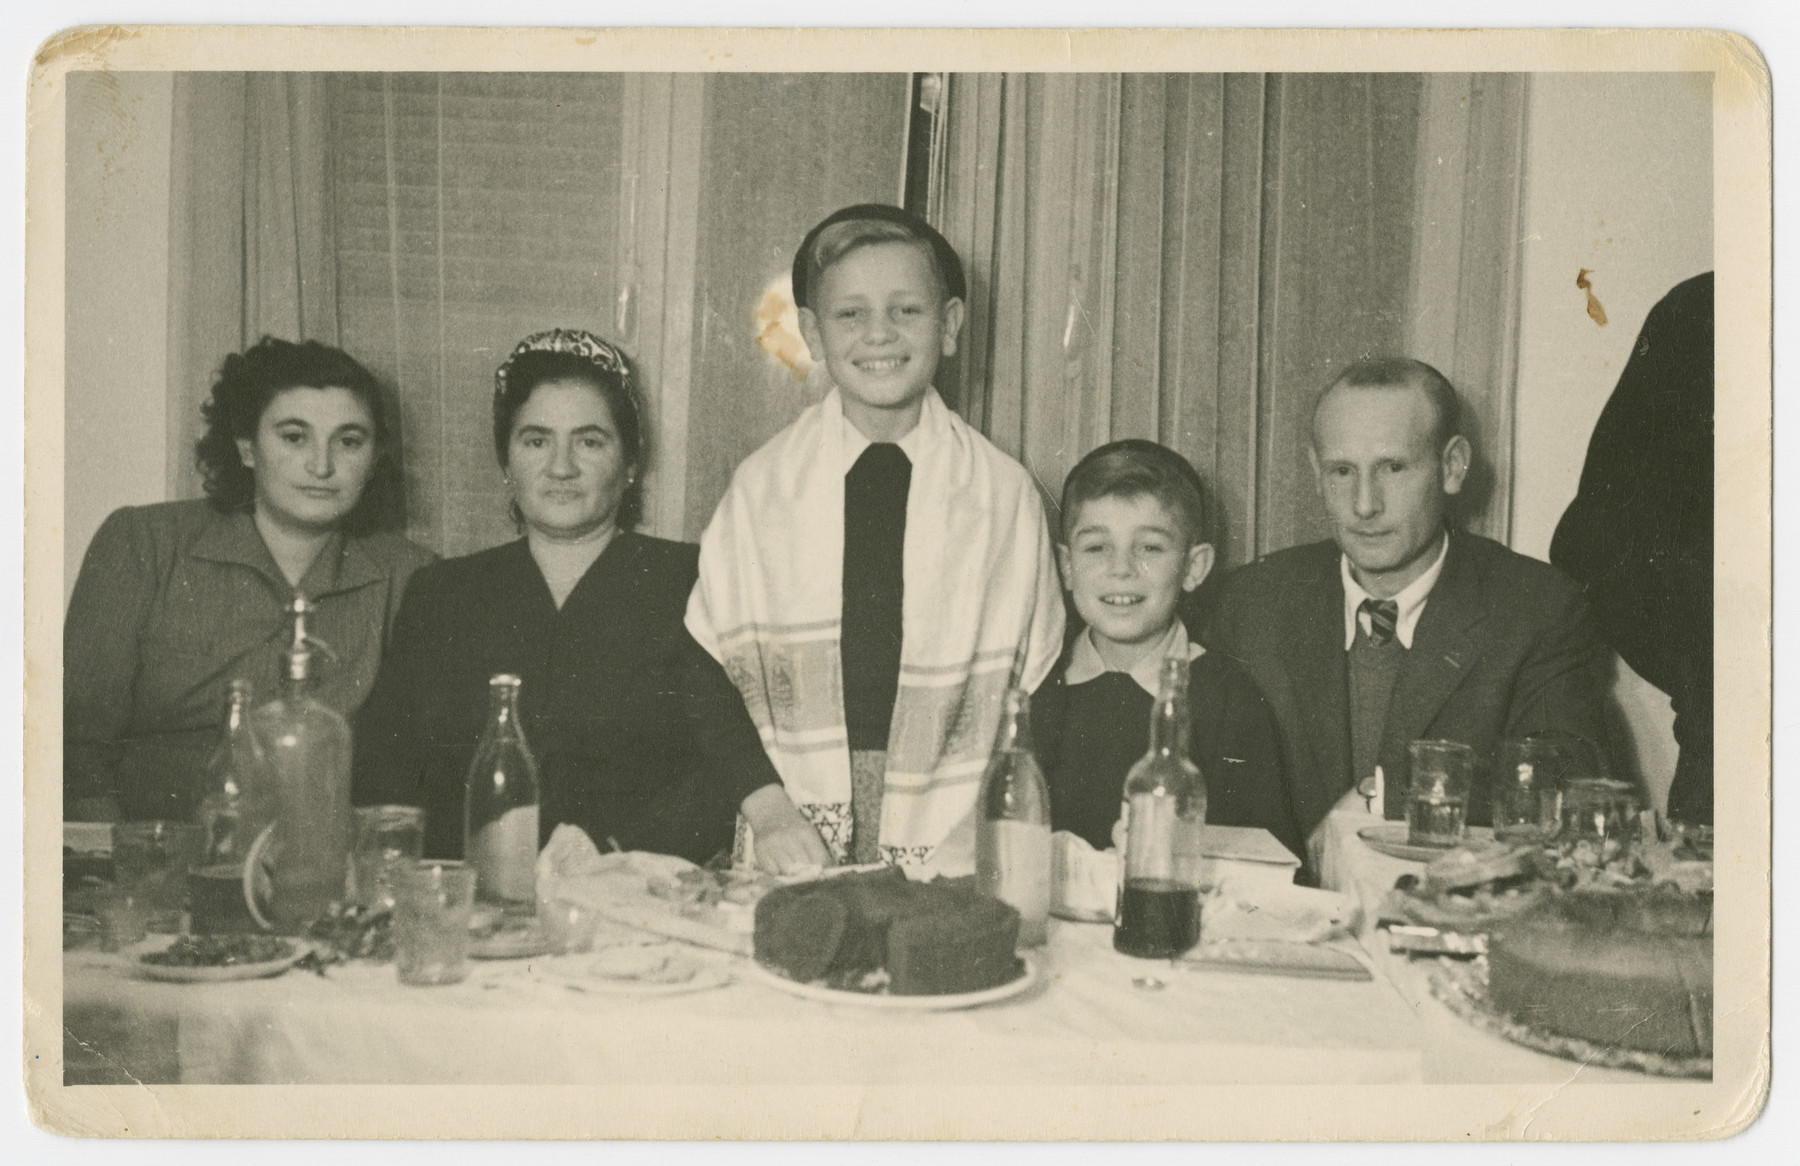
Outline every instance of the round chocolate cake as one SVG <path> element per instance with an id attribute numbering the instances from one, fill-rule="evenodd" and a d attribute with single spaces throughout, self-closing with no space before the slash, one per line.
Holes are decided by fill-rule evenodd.
<path id="1" fill-rule="evenodd" d="M 971 879 L 942 879 L 927 883 L 910 882 L 898 868 L 846 875 L 771 890 L 755 908 L 754 951 L 757 961 L 792 980 L 846 990 L 907 995 L 937 995 L 972 992 L 1009 983 L 1020 974 L 1015 949 L 1021 917 L 1011 906 L 978 893 Z"/>
<path id="2" fill-rule="evenodd" d="M 1553 895 L 1537 907 L 1498 927 L 1488 940 L 1488 1000 L 1494 1007 L 1533 1027 L 1605 1045 L 1681 1057 L 1711 1056 L 1713 977 L 1711 895 L 1690 893 L 1668 886 L 1612 891 L 1573 891 Z"/>

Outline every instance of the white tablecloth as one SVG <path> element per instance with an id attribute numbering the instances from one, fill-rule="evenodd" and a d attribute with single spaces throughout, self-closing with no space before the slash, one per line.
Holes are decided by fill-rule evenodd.
<path id="1" fill-rule="evenodd" d="M 1017 999 L 969 1011 L 907 1015 L 793 998 L 751 978 L 739 962 L 736 982 L 717 990 L 657 998 L 579 994 L 540 976 L 525 962 L 480 964 L 466 983 L 433 989 L 400 986 L 392 966 L 351 964 L 317 975 L 296 970 L 270 981 L 198 986 L 155 984 L 128 977 L 126 958 L 81 951 L 65 956 L 65 1019 L 74 1078 L 202 1083 L 477 1083 L 894 1084 L 907 1082 L 1117 1085 L 1193 1082 L 1417 1082 L 1424 1062 L 1419 1026 L 1384 983 L 1307 980 L 1214 971 L 1174 971 L 1168 964 L 1129 959 L 1110 950 L 1110 927 L 1055 922 L 1037 987 Z M 1150 992 L 1131 984 L 1148 969 L 1168 985 Z"/>

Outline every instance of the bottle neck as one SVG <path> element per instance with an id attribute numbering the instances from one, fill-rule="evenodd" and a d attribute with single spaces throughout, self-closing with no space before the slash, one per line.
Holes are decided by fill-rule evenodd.
<path id="1" fill-rule="evenodd" d="M 1030 723 L 1029 698 L 1018 690 L 1013 690 L 1008 696 L 1003 715 L 997 746 L 997 752 L 1029 752 L 1034 751 Z"/>
<path id="2" fill-rule="evenodd" d="M 499 684 L 490 686 L 490 694 L 488 720 L 491 734 L 498 736 L 518 736 L 519 717 L 517 701 L 519 689 L 516 685 Z"/>
<path id="3" fill-rule="evenodd" d="M 1188 711 L 1187 675 L 1185 665 L 1179 668 L 1165 667 L 1160 692 L 1152 711 L 1149 740 L 1149 751 L 1152 755 L 1186 757 L 1188 753 L 1190 722 Z"/>
<path id="4" fill-rule="evenodd" d="M 240 687 L 234 687 L 229 700 L 226 722 L 226 732 L 228 736 L 234 736 L 244 731 L 247 726 L 252 704 L 251 694 L 248 690 Z"/>

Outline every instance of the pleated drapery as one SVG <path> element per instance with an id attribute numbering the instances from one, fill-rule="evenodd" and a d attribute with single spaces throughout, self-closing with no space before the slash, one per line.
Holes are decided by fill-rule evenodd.
<path id="1" fill-rule="evenodd" d="M 1029 467 L 1051 498 L 1082 453 L 1110 439 L 1148 436 L 1187 455 L 1208 482 L 1215 539 L 1227 564 L 1326 534 L 1306 454 L 1312 398 L 1340 367 L 1363 356 L 1410 352 L 1441 366 L 1469 401 L 1489 480 L 1508 466 L 1512 369 L 1523 78 L 1401 75 L 949 74 L 939 78 L 942 130 L 933 136 L 926 211 L 969 261 L 970 319 L 961 355 L 944 379 L 963 414 Z M 1464 514 L 1471 527 L 1505 537 L 1504 491 L 1487 491 Z"/>
<path id="2" fill-rule="evenodd" d="M 169 486 L 171 497 L 198 496 L 201 479 L 194 467 L 193 446 L 201 431 L 200 410 L 223 358 L 265 335 L 339 343 L 340 329 L 331 195 L 332 173 L 328 125 L 328 84 L 324 74 L 182 72 L 173 79 L 168 375 L 171 415 L 182 423 L 170 425 Z"/>

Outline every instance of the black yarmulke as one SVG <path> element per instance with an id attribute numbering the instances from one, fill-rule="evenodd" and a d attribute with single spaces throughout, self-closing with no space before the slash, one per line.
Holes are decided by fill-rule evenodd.
<path id="1" fill-rule="evenodd" d="M 897 206 L 871 203 L 843 208 L 824 219 L 809 232 L 796 253 L 792 269 L 793 298 L 797 307 L 810 307 L 806 260 L 819 235 L 828 227 L 847 220 L 868 219 L 889 221 L 902 224 L 917 232 L 931 246 L 946 287 L 947 298 L 966 299 L 966 284 L 961 261 L 948 240 L 920 216 Z"/>

